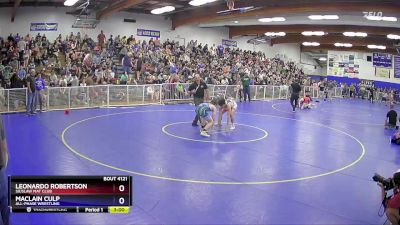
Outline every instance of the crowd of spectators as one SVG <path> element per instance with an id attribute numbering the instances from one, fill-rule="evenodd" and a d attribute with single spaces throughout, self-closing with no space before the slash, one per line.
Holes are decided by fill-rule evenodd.
<path id="1" fill-rule="evenodd" d="M 45 34 L 28 35 L 24 36 L 10 34 L 8 38 L 0 38 L 0 69 L 1 87 L 6 88 L 21 88 L 26 86 L 26 77 L 33 70 L 45 80 L 47 86 L 57 86 L 61 87 L 94 85 L 99 84 L 135 84 L 184 83 L 190 83 L 195 73 L 199 73 L 207 84 L 239 84 L 241 76 L 248 75 L 251 79 L 251 84 L 258 85 L 264 84 L 277 85 L 290 84 L 291 80 L 305 78 L 302 69 L 292 62 L 286 62 L 278 58 L 267 58 L 264 53 L 247 51 L 236 48 L 231 48 L 220 45 L 209 45 L 191 41 L 185 45 L 181 45 L 177 42 L 168 39 L 164 42 L 151 38 L 147 40 L 138 40 L 133 35 L 129 37 L 110 35 L 108 40 L 102 30 L 96 41 L 80 32 L 62 36 L 61 34 L 53 41 L 48 40 Z"/>

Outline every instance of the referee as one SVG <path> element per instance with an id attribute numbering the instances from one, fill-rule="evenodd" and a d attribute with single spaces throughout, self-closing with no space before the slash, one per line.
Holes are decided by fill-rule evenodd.
<path id="1" fill-rule="evenodd" d="M 2 118 L 0 118 L 0 225 L 9 225 L 9 210 L 7 202 L 7 195 L 6 178 L 5 171 L 8 161 L 8 155 L 7 144 L 6 140 L 4 127 Z"/>
<path id="2" fill-rule="evenodd" d="M 196 107 L 205 101 L 205 96 L 208 96 L 208 88 L 205 82 L 202 81 L 199 74 L 195 74 L 194 79 L 194 83 L 193 83 L 190 85 L 188 90 L 190 94 L 193 94 L 194 98 L 194 104 Z M 198 126 L 198 123 L 199 117 L 196 113 L 196 116 L 193 121 L 192 124 L 192 126 Z"/>
<path id="3" fill-rule="evenodd" d="M 295 110 L 298 104 L 298 101 L 301 90 L 301 86 L 297 83 L 299 82 L 294 81 L 291 85 L 291 95 L 290 102 L 293 109 L 293 112 L 295 112 Z"/>

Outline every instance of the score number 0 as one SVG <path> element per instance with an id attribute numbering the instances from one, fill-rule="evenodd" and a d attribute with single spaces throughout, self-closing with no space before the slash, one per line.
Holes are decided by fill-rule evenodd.
<path id="1" fill-rule="evenodd" d="M 120 205 L 124 205 L 125 201 L 125 198 L 124 197 L 120 197 L 118 201 Z M 118 189 L 120 193 L 121 192 L 124 192 L 125 190 L 125 186 L 123 185 L 119 185 Z"/>

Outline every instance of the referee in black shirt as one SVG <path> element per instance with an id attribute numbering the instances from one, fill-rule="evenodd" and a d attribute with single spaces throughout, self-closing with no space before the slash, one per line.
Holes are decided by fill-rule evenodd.
<path id="1" fill-rule="evenodd" d="M 385 121 L 385 127 L 388 128 L 396 128 L 397 124 L 397 113 L 394 109 L 394 105 L 392 103 L 390 106 L 390 110 L 387 114 Z"/>
<path id="2" fill-rule="evenodd" d="M 301 90 L 301 86 L 297 83 L 299 82 L 294 81 L 291 85 L 291 95 L 290 102 L 293 109 L 293 111 L 294 113 L 297 105 L 298 105 L 298 101 Z"/>
<path id="3" fill-rule="evenodd" d="M 202 81 L 199 74 L 195 74 L 194 79 L 194 83 L 193 83 L 190 85 L 188 90 L 190 94 L 193 94 L 194 98 L 194 104 L 196 107 L 202 103 L 204 102 L 206 96 L 208 96 L 208 88 L 206 83 Z M 196 116 L 192 123 L 192 126 L 198 126 L 198 123 L 199 117 L 196 113 Z"/>

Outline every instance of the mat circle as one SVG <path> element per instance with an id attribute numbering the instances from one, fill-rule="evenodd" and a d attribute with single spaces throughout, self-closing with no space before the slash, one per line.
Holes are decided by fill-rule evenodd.
<path id="1" fill-rule="evenodd" d="M 235 123 L 236 127 L 240 129 L 240 126 L 248 127 L 261 131 L 262 135 L 261 137 L 256 138 L 247 140 L 229 141 L 208 140 L 203 138 L 204 139 L 197 139 L 185 137 L 174 134 L 168 130 L 169 127 L 180 124 L 187 124 L 189 125 L 193 122 L 177 122 L 175 123 L 171 123 L 166 125 L 162 128 L 162 132 L 167 135 L 176 138 L 189 141 L 200 142 L 208 143 L 225 144 L 229 144 L 246 143 L 258 141 L 262 140 L 268 137 L 268 132 L 265 130 L 258 127 L 244 124 Z"/>
<path id="2" fill-rule="evenodd" d="M 164 176 L 160 176 L 139 172 L 129 170 L 110 165 L 91 158 L 81 153 L 69 145 L 65 137 L 66 133 L 73 127 L 84 122 L 100 118 L 113 116 L 125 114 L 142 113 L 161 112 L 192 112 L 192 110 L 145 110 L 143 111 L 137 111 L 117 113 L 101 115 L 87 118 L 73 123 L 68 126 L 62 131 L 61 135 L 61 139 L 66 148 L 76 155 L 93 163 L 125 173 L 141 176 L 157 179 L 164 180 L 179 182 L 200 184 L 217 185 L 258 185 L 271 184 L 295 182 L 300 181 L 318 178 L 334 174 L 340 172 L 353 166 L 359 162 L 364 156 L 366 151 L 364 146 L 362 142 L 355 137 L 350 134 L 346 132 L 320 123 L 301 120 L 290 118 L 271 115 L 266 114 L 246 113 L 238 113 L 238 114 L 258 116 L 265 117 L 270 117 L 279 119 L 283 119 L 306 123 L 322 127 L 332 130 L 349 137 L 355 141 L 360 145 L 361 149 L 361 153 L 358 158 L 353 161 L 347 165 L 337 169 L 331 170 L 330 171 L 314 175 L 307 176 L 290 179 L 273 180 L 261 181 L 248 181 L 244 182 L 236 181 L 212 181 L 206 180 L 184 179 Z"/>

